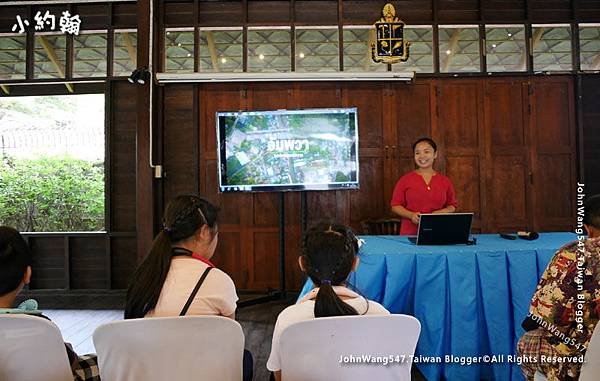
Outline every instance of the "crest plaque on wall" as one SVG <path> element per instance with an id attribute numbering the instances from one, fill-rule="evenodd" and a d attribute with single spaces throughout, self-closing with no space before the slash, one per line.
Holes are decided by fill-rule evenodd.
<path id="1" fill-rule="evenodd" d="M 392 64 L 406 61 L 409 56 L 409 48 L 410 42 L 404 39 L 404 29 L 405 23 L 396 16 L 396 12 L 394 6 L 389 3 L 383 7 L 382 14 L 382 18 L 375 22 L 376 41 L 372 43 L 371 48 L 373 62 L 380 63 Z"/>

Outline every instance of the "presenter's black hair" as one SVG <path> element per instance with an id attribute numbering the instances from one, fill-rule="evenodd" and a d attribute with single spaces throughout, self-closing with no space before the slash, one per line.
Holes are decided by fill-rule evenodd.
<path id="1" fill-rule="evenodd" d="M 0 226 L 0 297 L 17 289 L 21 282 L 28 266 L 31 266 L 32 259 L 30 250 L 24 239 L 18 231 L 13 228 L 5 226 Z"/>
<path id="2" fill-rule="evenodd" d="M 126 295 L 125 319 L 142 318 L 155 307 L 169 270 L 172 257 L 172 248 L 182 241 L 194 235 L 202 226 L 208 225 L 216 236 L 217 217 L 219 209 L 204 198 L 191 195 L 185 195 L 177 197 L 168 204 L 165 210 L 163 224 L 163 229 L 156 237 L 152 245 L 150 252 L 136 270 Z"/>
<path id="3" fill-rule="evenodd" d="M 434 152 L 437 152 L 437 145 L 434 140 L 428 137 L 422 137 L 413 143 L 412 148 L 413 152 L 415 151 L 417 144 L 418 144 L 422 142 L 427 142 L 434 150 Z"/>
<path id="4" fill-rule="evenodd" d="M 584 224 L 591 226 L 597 229 L 600 229 L 600 194 L 597 194 L 586 199 L 584 203 L 585 214 L 584 215 L 584 221 L 583 219 Z"/>
<path id="5" fill-rule="evenodd" d="M 344 285 L 352 269 L 354 261 L 359 249 L 358 240 L 350 228 L 341 225 L 321 223 L 309 229 L 304 236 L 302 246 L 302 259 L 306 274 L 310 277 L 315 286 L 320 287 L 316 296 L 314 313 L 315 317 L 358 315 L 358 313 L 353 307 L 342 301 L 334 291 L 332 286 Z"/>

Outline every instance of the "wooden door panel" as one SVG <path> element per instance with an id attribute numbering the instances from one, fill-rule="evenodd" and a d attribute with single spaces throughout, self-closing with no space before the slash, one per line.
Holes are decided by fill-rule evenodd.
<path id="1" fill-rule="evenodd" d="M 108 271 L 106 260 L 106 247 L 108 240 L 103 236 L 98 237 L 70 237 L 69 240 L 70 266 L 69 265 L 71 284 L 71 288 L 76 289 L 98 289 L 111 288 L 107 283 L 106 275 Z"/>
<path id="2" fill-rule="evenodd" d="M 531 101 L 532 109 L 531 122 L 533 139 L 532 150 L 533 188 L 534 228 L 542 231 L 572 230 L 575 223 L 575 210 L 574 205 L 576 173 L 576 142 L 574 107 L 573 85 L 571 77 L 552 77 L 550 78 L 536 78 L 532 85 L 533 90 Z"/>
<path id="3" fill-rule="evenodd" d="M 245 264 L 242 241 L 243 237 L 242 233 L 238 231 L 228 231 L 224 228 L 221 228 L 219 234 L 217 249 L 211 260 L 216 266 L 231 276 L 237 288 L 244 289 L 248 288 L 248 276 Z"/>
<path id="4" fill-rule="evenodd" d="M 178 195 L 194 193 L 198 186 L 197 180 L 198 144 L 198 130 L 194 123 L 194 98 L 193 94 L 195 90 L 192 85 L 170 85 L 163 88 L 164 97 L 163 118 L 164 122 L 163 145 L 163 166 L 165 173 L 164 185 L 165 205 L 172 199 Z"/>
<path id="5" fill-rule="evenodd" d="M 510 231 L 523 230 L 530 228 L 529 223 L 527 197 L 528 175 L 527 165 L 523 160 L 521 155 L 508 156 L 498 155 L 492 159 L 491 180 L 489 183 L 488 190 L 490 201 L 487 206 L 487 212 L 490 224 L 491 231 Z"/>
<path id="6" fill-rule="evenodd" d="M 479 159 L 475 156 L 459 156 L 455 157 L 448 157 L 446 167 L 446 175 L 450 178 L 454 185 L 458 202 L 458 212 L 474 212 L 473 228 L 480 228 L 481 206 L 479 166 Z"/>
<path id="7" fill-rule="evenodd" d="M 249 267 L 251 276 L 249 284 L 251 288 L 261 289 L 274 288 L 278 288 L 279 272 L 279 259 L 278 232 L 255 232 L 253 235 L 253 253 L 251 262 Z"/>
<path id="8" fill-rule="evenodd" d="M 431 86 L 429 82 L 409 84 L 395 84 L 393 95 L 393 109 L 395 117 L 393 122 L 397 132 L 396 144 L 398 151 L 398 155 L 404 157 L 413 156 L 412 145 L 418 138 L 431 136 L 431 101 L 430 96 L 431 90 Z"/>
<path id="9" fill-rule="evenodd" d="M 571 101 L 569 95 L 569 82 L 544 81 L 544 82 L 535 82 L 534 91 L 535 115 L 534 130 L 536 136 L 538 152 L 551 152 L 565 147 L 569 152 L 572 141 L 575 137 L 571 132 L 571 124 L 569 112 L 569 105 Z"/>
<path id="10" fill-rule="evenodd" d="M 389 213 L 389 200 L 385 200 L 382 184 L 384 160 L 380 157 L 362 158 L 360 164 L 360 190 L 356 191 L 355 190 L 347 191 L 349 195 L 349 202 L 351 211 L 350 216 L 350 224 L 356 231 L 360 231 L 360 222 L 367 219 L 375 218 L 379 218 Z"/>
<path id="11" fill-rule="evenodd" d="M 534 179 L 537 196 L 537 206 L 538 216 L 543 218 L 539 221 L 540 227 L 545 224 L 544 220 L 549 220 L 564 219 L 571 220 L 574 214 L 572 199 L 572 195 L 575 191 L 571 186 L 571 154 L 556 155 L 539 155 L 537 164 L 540 169 Z"/>
<path id="12" fill-rule="evenodd" d="M 111 237 L 110 241 L 111 247 L 111 275 L 111 289 L 126 289 L 130 282 L 132 275 L 138 264 L 136 250 L 136 237 Z"/>
<path id="13" fill-rule="evenodd" d="M 136 108 L 137 104 L 136 100 L 137 88 L 126 83 L 114 81 L 112 87 L 111 100 L 112 112 L 110 130 L 110 155 L 111 175 L 110 180 L 111 214 L 110 231 L 131 232 L 136 230 L 136 179 L 135 175 L 136 171 Z M 136 256 L 135 249 L 129 254 Z M 129 255 L 120 252 L 116 255 Z"/>
<path id="14" fill-rule="evenodd" d="M 456 151 L 468 149 L 478 150 L 479 146 L 478 124 L 479 112 L 479 107 L 478 103 L 480 96 L 479 83 L 471 81 L 469 82 L 461 82 L 439 83 L 437 95 L 438 119 L 438 128 L 443 137 L 444 145 L 448 151 L 452 150 Z"/>
<path id="15" fill-rule="evenodd" d="M 361 151 L 368 148 L 382 149 L 383 143 L 383 94 L 382 85 L 378 84 L 364 84 L 358 84 L 346 85 L 343 90 L 343 107 L 357 107 L 358 113 L 359 147 Z"/>
<path id="16" fill-rule="evenodd" d="M 66 282 L 68 270 L 65 266 L 65 238 L 59 236 L 55 237 L 29 237 L 29 245 L 33 253 L 36 253 L 32 257 L 32 273 L 30 285 L 30 289 L 34 290 L 41 289 L 63 289 L 67 287 Z"/>
<path id="17" fill-rule="evenodd" d="M 526 101 L 523 96 L 523 84 L 519 81 L 491 81 L 486 84 L 485 97 L 485 115 L 486 127 L 490 132 L 490 147 L 493 154 L 498 151 L 504 151 L 511 148 L 518 151 L 522 150 L 523 146 L 526 142 L 526 127 L 524 120 L 523 108 Z"/>
<path id="18" fill-rule="evenodd" d="M 523 80 L 517 79 L 488 80 L 485 84 L 484 99 L 484 110 L 486 150 L 486 159 L 490 164 L 486 173 L 486 189 L 487 211 L 482 217 L 486 224 L 486 229 L 491 232 L 523 230 L 532 228 L 532 212 L 529 181 L 530 164 L 529 154 L 531 147 L 527 144 L 529 140 L 527 118 L 525 114 L 527 107 L 527 87 Z"/>

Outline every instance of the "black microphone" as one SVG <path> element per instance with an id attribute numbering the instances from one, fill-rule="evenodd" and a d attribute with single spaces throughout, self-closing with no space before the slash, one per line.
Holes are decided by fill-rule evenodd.
<path id="1" fill-rule="evenodd" d="M 537 232 L 531 231 L 518 231 L 517 234 L 518 237 L 522 239 L 529 240 L 535 240 L 539 238 L 539 234 Z"/>

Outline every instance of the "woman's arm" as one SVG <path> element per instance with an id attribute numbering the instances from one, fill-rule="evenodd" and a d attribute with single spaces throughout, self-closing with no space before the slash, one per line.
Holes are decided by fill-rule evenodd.
<path id="1" fill-rule="evenodd" d="M 413 212 L 400 205 L 394 205 L 396 206 L 392 206 L 391 210 L 396 214 L 404 218 L 406 218 L 410 220 L 415 224 L 419 224 L 420 213 L 416 212 Z"/>
<path id="2" fill-rule="evenodd" d="M 441 213 L 453 213 L 457 210 L 456 209 L 453 205 L 450 205 L 446 207 L 432 212 L 432 213 L 436 214 Z"/>

